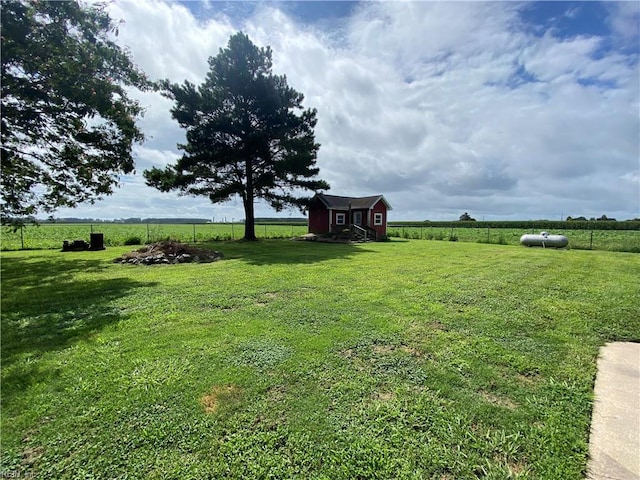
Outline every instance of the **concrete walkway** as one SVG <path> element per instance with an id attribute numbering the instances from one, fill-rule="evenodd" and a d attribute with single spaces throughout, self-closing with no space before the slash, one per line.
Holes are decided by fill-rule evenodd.
<path id="1" fill-rule="evenodd" d="M 588 470 L 587 479 L 592 480 L 640 480 L 640 344 L 627 342 L 609 343 L 600 349 L 595 386 L 595 399 L 591 427 Z"/>

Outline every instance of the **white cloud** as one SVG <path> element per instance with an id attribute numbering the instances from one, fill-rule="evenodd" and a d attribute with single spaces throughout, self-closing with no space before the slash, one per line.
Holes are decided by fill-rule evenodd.
<path id="1" fill-rule="evenodd" d="M 175 2 L 168 3 L 156 0 L 135 1 L 131 0 L 121 0 L 109 5 L 109 11 L 112 18 L 124 20 L 124 24 L 119 33 L 119 43 L 130 48 L 135 62 L 151 77 L 157 79 L 168 78 L 175 81 L 189 80 L 196 83 L 202 80 L 208 69 L 207 60 L 209 56 L 217 54 L 219 48 L 225 46 L 229 36 L 236 31 L 225 19 L 199 24 L 186 6 Z"/>
<path id="2" fill-rule="evenodd" d="M 525 48 L 521 57 L 525 68 L 540 80 L 547 82 L 554 81 L 568 75 L 574 77 L 591 63 L 592 54 L 596 51 L 599 46 L 601 39 L 597 37 L 578 37 L 560 42 L 549 33 L 539 41 L 535 43 L 530 47 Z"/>
<path id="3" fill-rule="evenodd" d="M 559 39 L 551 30 L 536 36 L 523 26 L 517 3 L 384 2 L 360 4 L 349 21 L 339 23 L 335 30 L 299 24 L 272 4 L 258 6 L 243 23 L 232 25 L 228 18 L 196 19 L 184 5 L 148 0 L 116 2 L 109 7 L 113 17 L 126 20 L 118 41 L 130 47 L 135 61 L 152 77 L 201 83 L 206 73 L 208 56 L 215 55 L 232 33 L 241 28 L 260 46 L 272 46 L 275 73 L 286 74 L 290 85 L 305 94 L 305 106 L 318 108 L 317 141 L 322 144 L 318 159 L 322 177 L 332 185 L 332 193 L 350 195 L 384 194 L 393 205 L 392 219 L 457 219 L 464 210 L 479 218 L 559 218 L 561 209 L 567 215 L 607 215 L 626 218 L 640 215 L 638 192 L 640 133 L 637 52 L 602 50 L 604 38 L 585 35 Z M 163 194 L 146 187 L 140 175 L 144 167 L 163 166 L 180 155 L 175 144 L 184 140 L 184 134 L 170 117 L 171 102 L 152 92 L 138 95 L 148 111 L 141 125 L 149 140 L 138 150 L 138 175 L 125 181 L 125 187 L 98 208 L 83 207 L 63 215 L 116 217 L 127 216 L 210 216 L 242 218 L 241 202 L 213 206 L 206 200 Z M 621 4 L 611 8 L 610 24 L 628 40 L 639 23 L 634 9 Z M 258 204 L 257 216 L 274 216 L 274 211 Z"/>
<path id="4" fill-rule="evenodd" d="M 605 5 L 609 10 L 610 14 L 607 20 L 613 31 L 618 36 L 620 41 L 634 43 L 637 47 L 638 39 L 640 32 L 640 4 L 636 1 L 618 1 L 616 2 L 606 2 Z"/>

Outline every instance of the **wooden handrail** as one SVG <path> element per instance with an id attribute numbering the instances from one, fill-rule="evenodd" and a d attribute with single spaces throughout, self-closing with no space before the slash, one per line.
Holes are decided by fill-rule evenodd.
<path id="1" fill-rule="evenodd" d="M 359 225 L 354 224 L 350 224 L 352 234 L 356 233 L 354 232 L 358 230 L 360 234 L 364 236 L 364 240 L 366 241 L 368 236 L 368 232 L 367 229 Z"/>

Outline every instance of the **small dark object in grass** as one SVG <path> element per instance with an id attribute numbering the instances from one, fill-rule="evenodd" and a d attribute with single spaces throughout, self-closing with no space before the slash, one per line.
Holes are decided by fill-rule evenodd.
<path id="1" fill-rule="evenodd" d="M 125 246 L 134 245 L 142 245 L 143 243 L 142 239 L 139 237 L 130 237 L 124 240 L 124 244 Z"/>
<path id="2" fill-rule="evenodd" d="M 75 240 L 71 242 L 64 240 L 62 250 L 65 251 L 81 251 L 88 250 L 90 246 L 88 243 L 83 240 Z"/>
<path id="3" fill-rule="evenodd" d="M 62 251 L 74 251 L 97 250 L 104 250 L 104 237 L 102 233 L 91 233 L 90 238 L 90 243 L 80 239 L 70 242 L 66 240 L 63 241 Z"/>
<path id="4" fill-rule="evenodd" d="M 173 241 L 162 241 L 147 245 L 141 248 L 125 254 L 113 261 L 116 263 L 127 263 L 139 265 L 162 264 L 191 263 L 191 262 L 206 263 L 216 261 L 223 257 L 222 253 L 218 252 L 194 247 L 181 243 Z"/>

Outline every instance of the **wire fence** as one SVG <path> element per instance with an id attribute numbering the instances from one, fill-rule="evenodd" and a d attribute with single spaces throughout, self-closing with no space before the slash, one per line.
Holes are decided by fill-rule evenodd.
<path id="1" fill-rule="evenodd" d="M 164 240 L 171 240 L 194 243 L 215 241 L 234 240 L 243 238 L 245 225 L 241 223 L 146 224 L 105 223 L 83 224 L 78 223 L 58 224 L 27 225 L 15 230 L 9 227 L 2 227 L 0 246 L 1 250 L 40 249 L 52 249 L 61 248 L 64 241 L 89 240 L 90 233 L 103 233 L 104 246 L 139 245 Z M 531 229 L 515 228 L 418 226 L 393 224 L 387 228 L 387 237 L 422 240 L 471 242 L 510 245 L 518 245 L 521 235 L 529 233 L 540 233 Z M 615 251 L 640 253 L 640 230 L 592 230 L 553 229 L 549 233 L 565 235 L 569 240 L 568 248 Z M 255 227 L 256 237 L 265 239 L 292 238 L 306 234 L 309 228 L 305 224 L 257 223 Z"/>
<path id="2" fill-rule="evenodd" d="M 61 248 L 64 241 L 84 240 L 88 241 L 92 233 L 103 233 L 104 246 L 140 245 L 165 240 L 170 240 L 193 243 L 239 239 L 244 237 L 245 225 L 237 223 L 175 224 L 133 224 L 102 223 L 98 224 L 44 224 L 23 226 L 16 230 L 9 227 L 2 227 L 1 250 L 48 249 Z M 277 238 L 293 238 L 307 233 L 307 226 L 298 224 L 255 224 L 255 233 L 258 238 L 272 239 Z"/>
<path id="3" fill-rule="evenodd" d="M 520 237 L 525 234 L 541 232 L 532 229 L 504 228 L 443 227 L 406 225 L 395 225 L 387 228 L 387 235 L 392 238 L 470 242 L 509 245 L 519 245 Z M 575 249 L 601 250 L 640 253 L 640 230 L 582 230 L 563 229 L 549 231 L 549 233 L 563 235 L 569 239 L 568 248 Z"/>

